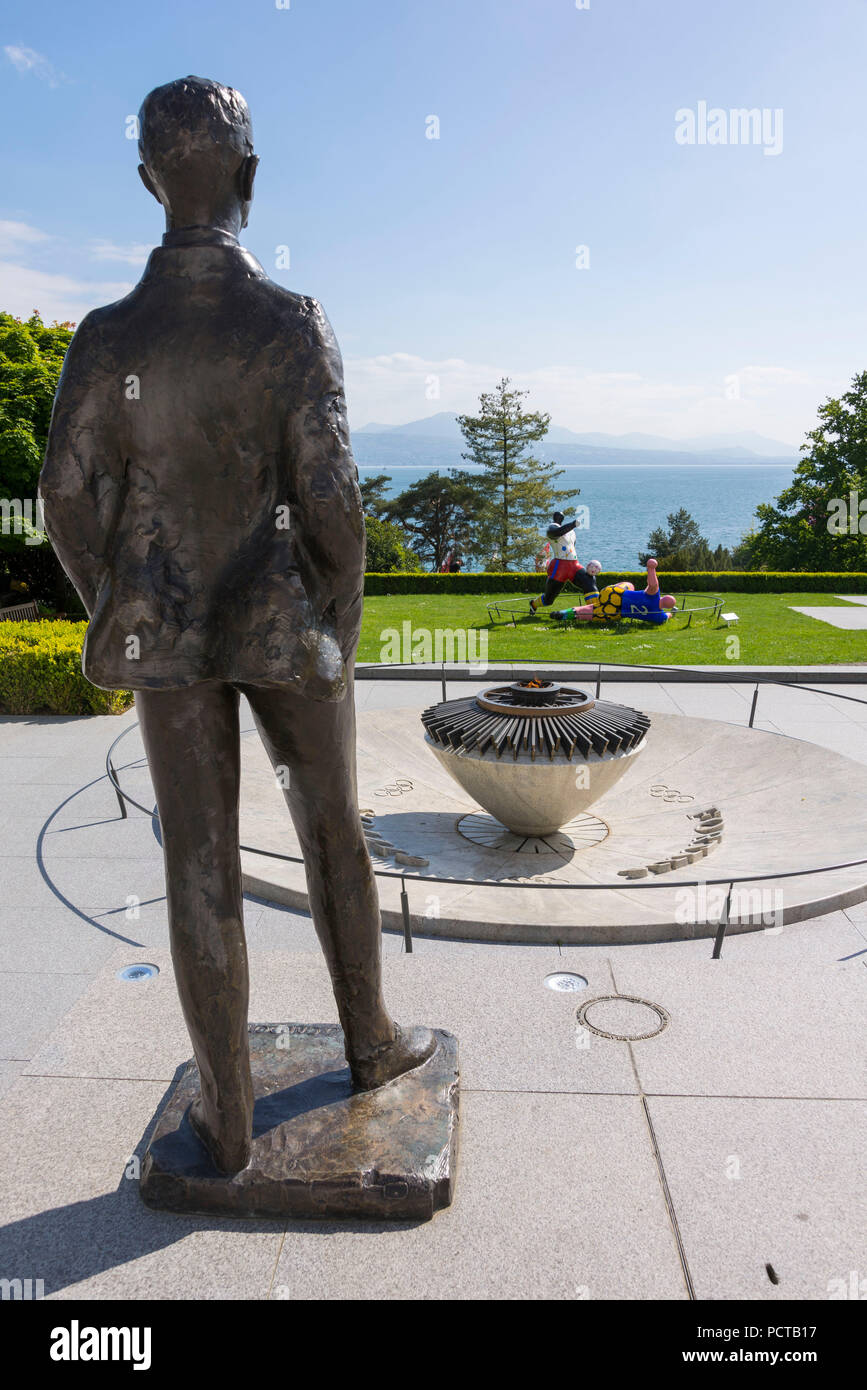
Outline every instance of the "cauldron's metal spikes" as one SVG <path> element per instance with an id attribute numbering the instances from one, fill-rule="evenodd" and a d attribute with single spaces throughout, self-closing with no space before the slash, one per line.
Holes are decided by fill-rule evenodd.
<path id="1" fill-rule="evenodd" d="M 611 701 L 596 701 L 592 708 L 584 710 L 575 707 L 586 700 L 584 692 L 562 687 L 548 705 L 527 707 L 512 686 L 502 686 L 485 693 L 504 708 L 499 712 L 487 710 L 473 697 L 449 701 L 429 708 L 421 715 L 424 727 L 433 740 L 455 751 L 484 754 L 490 747 L 501 758 L 508 748 L 516 760 L 523 751 L 532 761 L 545 755 L 552 762 L 558 757 L 570 761 L 578 754 L 585 757 L 593 750 L 601 757 L 634 748 L 645 735 L 650 725 L 649 716 Z M 506 711 L 511 704 L 515 714 Z"/>

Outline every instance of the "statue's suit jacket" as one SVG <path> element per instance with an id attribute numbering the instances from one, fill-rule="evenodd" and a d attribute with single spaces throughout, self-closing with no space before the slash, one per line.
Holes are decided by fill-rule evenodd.
<path id="1" fill-rule="evenodd" d="M 142 279 L 126 298 L 86 315 L 69 347 L 56 398 L 40 487 L 46 530 L 91 617 L 82 662 L 87 679 L 101 688 L 173 689 L 212 679 L 269 686 L 286 685 L 319 700 L 343 697 L 346 661 L 353 657 L 360 623 L 364 561 L 364 519 L 347 426 L 339 348 L 318 302 L 289 292 L 269 280 L 258 262 L 225 233 L 204 231 L 193 244 L 164 245 L 152 252 Z"/>

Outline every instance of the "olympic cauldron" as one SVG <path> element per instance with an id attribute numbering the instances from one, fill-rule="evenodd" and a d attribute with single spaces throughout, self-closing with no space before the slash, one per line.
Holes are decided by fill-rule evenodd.
<path id="1" fill-rule="evenodd" d="M 616 783 L 644 747 L 650 720 L 646 714 L 618 703 L 591 698 L 585 691 L 551 681 L 536 679 L 498 686 L 471 697 L 442 702 L 425 710 L 421 717 L 430 750 L 469 796 L 512 832 L 528 836 L 551 835 L 597 801 Z"/>

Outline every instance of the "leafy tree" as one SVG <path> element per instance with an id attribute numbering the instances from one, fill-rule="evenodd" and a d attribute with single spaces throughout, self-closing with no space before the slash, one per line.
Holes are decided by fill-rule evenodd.
<path id="1" fill-rule="evenodd" d="M 419 557 L 437 572 L 450 549 L 471 550 L 474 526 L 481 506 L 476 480 L 464 470 L 453 470 L 447 474 L 432 472 L 413 483 L 387 506 L 387 517 L 401 525 L 410 538 L 411 547 Z"/>
<path id="2" fill-rule="evenodd" d="M 796 468 L 793 481 L 777 498 L 774 504 L 761 504 L 757 509 L 758 525 L 749 542 L 755 562 L 763 568 L 799 571 L 842 571 L 867 569 L 867 371 L 854 376 L 850 389 L 839 399 L 828 398 L 818 409 L 819 425 L 807 434 L 807 442 L 800 447 L 805 456 Z"/>
<path id="3" fill-rule="evenodd" d="M 416 556 L 407 546 L 404 535 L 400 527 L 386 520 L 369 517 L 365 520 L 366 531 L 366 555 L 365 568 L 367 572 L 381 573 L 396 572 L 418 572 L 421 567 Z"/>
<path id="4" fill-rule="evenodd" d="M 753 551 L 754 533 L 752 530 L 743 536 L 734 548 L 731 554 L 732 562 L 732 568 L 739 571 L 749 571 L 758 568 Z"/>
<path id="5" fill-rule="evenodd" d="M 34 519 L 38 480 L 44 456 L 54 395 L 74 325 L 68 322 L 45 325 L 35 309 L 28 321 L 0 312 L 0 498 L 31 504 L 31 515 Z M 37 543 L 37 533 L 25 520 L 18 535 L 6 526 L 0 537 L 0 603 L 14 603 L 36 598 L 68 612 L 81 612 L 80 602 L 45 537 Z"/>
<path id="6" fill-rule="evenodd" d="M 37 310 L 26 322 L 7 313 L 0 313 L 0 497 L 34 499 L 44 456 L 53 401 L 66 349 L 72 336 L 73 324 L 66 323 L 43 324 Z"/>
<path id="7" fill-rule="evenodd" d="M 387 496 L 387 485 L 392 481 L 390 475 L 382 474 L 377 474 L 363 478 L 359 484 L 365 515 L 380 518 L 385 515 L 388 503 Z"/>
<path id="8" fill-rule="evenodd" d="M 497 568 L 505 571 L 514 565 L 529 564 L 537 548 L 540 525 L 557 505 L 573 497 L 575 493 L 554 488 L 552 482 L 564 473 L 526 453 L 531 445 L 543 439 L 550 425 L 550 415 L 541 412 L 529 413 L 522 410 L 522 401 L 528 392 L 510 388 L 510 378 L 503 378 L 492 392 L 480 394 L 480 415 L 457 417 L 468 448 L 462 457 L 481 467 L 483 474 L 472 479 L 480 501 L 475 529 L 477 552 L 494 555 Z"/>

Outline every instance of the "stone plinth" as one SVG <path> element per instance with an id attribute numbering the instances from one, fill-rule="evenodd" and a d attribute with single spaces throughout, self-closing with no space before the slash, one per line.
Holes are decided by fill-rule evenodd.
<path id="1" fill-rule="evenodd" d="M 244 1171 L 228 1177 L 216 1171 L 189 1123 L 188 1108 L 200 1091 L 196 1063 L 190 1060 L 162 1112 L 142 1166 L 141 1195 L 148 1205 L 175 1211 L 243 1217 L 426 1220 L 451 1202 L 455 1179 L 458 1109 L 458 1058 L 456 1037 L 437 1028 L 437 1050 L 422 1066 L 371 1092 L 353 1093 L 343 1050 L 343 1034 L 337 1025 L 259 1024 L 250 1026 L 251 1061 L 255 1099 L 252 1160 Z"/>

